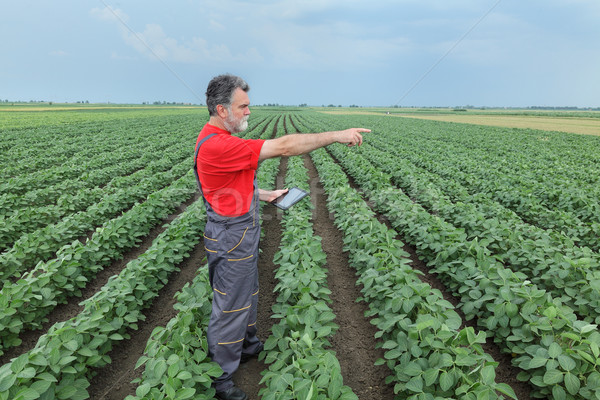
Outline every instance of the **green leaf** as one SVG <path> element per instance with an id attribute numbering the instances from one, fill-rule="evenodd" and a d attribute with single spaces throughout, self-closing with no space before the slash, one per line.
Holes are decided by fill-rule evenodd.
<path id="1" fill-rule="evenodd" d="M 110 341 L 111 340 L 118 341 L 120 340 L 123 340 L 124 338 L 121 334 L 117 333 L 114 333 L 109 336 Z"/>
<path id="2" fill-rule="evenodd" d="M 597 329 L 597 325 L 593 324 L 589 324 L 584 326 L 581 328 L 581 333 L 584 334 L 590 332 L 591 332 Z"/>
<path id="3" fill-rule="evenodd" d="M 177 379 L 184 380 L 190 379 L 192 378 L 192 374 L 188 371 L 182 371 L 177 375 Z"/>
<path id="4" fill-rule="evenodd" d="M 77 359 L 77 357 L 73 356 L 69 356 L 61 358 L 58 364 L 61 365 L 66 365 Z"/>
<path id="5" fill-rule="evenodd" d="M 57 398 L 62 399 L 71 399 L 77 392 L 77 388 L 73 386 L 63 386 L 59 391 L 57 394 Z"/>
<path id="6" fill-rule="evenodd" d="M 154 367 L 154 375 L 157 377 L 161 377 L 166 371 L 168 367 L 167 366 L 165 361 L 163 360 L 159 360 Z"/>
<path id="7" fill-rule="evenodd" d="M 25 366 L 28 362 L 28 354 L 24 353 L 12 361 L 10 365 L 11 370 L 15 373 L 19 373 Z"/>
<path id="8" fill-rule="evenodd" d="M 580 388 L 580 381 L 577 376 L 569 372 L 567 372 L 564 377 L 564 381 L 567 391 L 572 395 L 574 395 L 578 393 Z"/>
<path id="9" fill-rule="evenodd" d="M 544 384 L 549 385 L 551 385 L 559 383 L 563 381 L 563 373 L 559 371 L 554 369 L 555 370 L 548 370 L 544 375 L 543 380 Z"/>
<path id="10" fill-rule="evenodd" d="M 167 374 L 169 377 L 173 377 L 177 376 L 180 370 L 179 364 L 173 364 L 168 367 Z"/>
<path id="11" fill-rule="evenodd" d="M 505 308 L 506 314 L 511 318 L 517 315 L 518 313 L 518 306 L 512 303 L 508 303 Z"/>
<path id="12" fill-rule="evenodd" d="M 566 400 L 567 397 L 566 394 L 565 390 L 560 386 L 559 385 L 555 385 L 554 387 L 553 385 L 552 392 L 553 400 Z"/>
<path id="13" fill-rule="evenodd" d="M 301 340 L 305 342 L 309 348 L 312 348 L 312 341 L 308 333 L 306 333 L 302 336 Z"/>
<path id="14" fill-rule="evenodd" d="M 51 382 L 58 382 L 57 378 L 53 375 L 47 372 L 43 372 L 37 376 L 37 379 L 46 381 Z"/>
<path id="15" fill-rule="evenodd" d="M 84 348 L 79 349 L 77 353 L 85 357 L 91 357 L 97 354 L 96 353 L 96 352 L 86 347 L 82 347 Z"/>
<path id="16" fill-rule="evenodd" d="M 187 399 L 192 397 L 195 395 L 196 391 L 194 388 L 183 388 L 176 392 L 176 399 Z"/>
<path id="17" fill-rule="evenodd" d="M 409 362 L 405 367 L 400 369 L 401 372 L 411 377 L 414 377 L 419 375 L 423 372 L 422 371 L 421 367 L 415 362 Z"/>
<path id="18" fill-rule="evenodd" d="M 76 340 L 71 340 L 66 342 L 65 343 L 64 341 L 63 346 L 69 350 L 74 351 L 76 351 L 79 346 Z"/>
<path id="19" fill-rule="evenodd" d="M 495 380 L 496 376 L 496 375 L 494 367 L 490 365 L 488 365 L 483 368 L 481 372 L 482 379 L 484 384 L 492 386 Z"/>
<path id="20" fill-rule="evenodd" d="M 546 317 L 551 318 L 555 318 L 557 314 L 557 309 L 553 306 L 549 306 L 548 308 L 543 311 L 543 313 Z"/>
<path id="21" fill-rule="evenodd" d="M 29 368 L 26 368 L 19 373 L 17 375 L 18 378 L 22 378 L 27 379 L 33 378 L 36 374 L 37 373 L 36 369 L 32 367 L 27 367 Z"/>
<path id="22" fill-rule="evenodd" d="M 4 392 L 9 390 L 16 380 L 17 378 L 16 374 L 11 373 L 5 376 L 1 379 L 0 380 L 0 393 Z"/>
<path id="23" fill-rule="evenodd" d="M 505 383 L 500 383 L 496 385 L 496 390 L 514 399 L 517 399 L 516 393 L 514 391 L 512 387 Z"/>
<path id="24" fill-rule="evenodd" d="M 323 326 L 319 328 L 316 334 L 316 338 L 326 337 L 330 335 L 332 331 L 332 330 L 331 326 Z"/>
<path id="25" fill-rule="evenodd" d="M 423 376 L 425 383 L 426 386 L 433 386 L 436 381 L 438 377 L 439 373 L 440 370 L 436 368 L 430 368 L 424 372 Z"/>
<path id="26" fill-rule="evenodd" d="M 167 397 L 167 398 L 174 399 L 175 399 L 176 393 L 175 389 L 171 384 L 167 382 L 165 385 L 165 390 Z"/>
<path id="27" fill-rule="evenodd" d="M 543 357 L 534 357 L 530 362 L 528 368 L 529 369 L 535 369 L 539 368 L 547 364 L 548 359 L 547 359 Z"/>
<path id="28" fill-rule="evenodd" d="M 560 345 L 558 343 L 554 342 L 549 346 L 549 347 L 548 351 L 551 358 L 555 358 L 562 354 L 562 349 Z"/>
<path id="29" fill-rule="evenodd" d="M 448 391 L 454 384 L 453 379 L 449 373 L 445 371 L 440 375 L 440 388 L 444 391 Z"/>
<path id="30" fill-rule="evenodd" d="M 590 344 L 590 349 L 591 349 L 594 356 L 594 357 L 599 358 L 600 358 L 600 348 L 597 343 L 593 342 L 591 343 Z"/>
<path id="31" fill-rule="evenodd" d="M 416 393 L 419 393 L 423 391 L 423 381 L 421 377 L 422 376 L 416 376 L 412 378 L 406 383 L 406 389 Z"/>
<path id="32" fill-rule="evenodd" d="M 21 390 L 15 395 L 15 396 L 14 400 L 34 400 L 39 398 L 40 394 L 36 391 L 33 389 L 29 388 L 25 388 Z"/>
<path id="33" fill-rule="evenodd" d="M 569 356 L 565 354 L 561 354 L 558 358 L 558 361 L 560 365 L 565 371 L 569 371 L 573 370 L 576 366 L 576 362 Z"/>
<path id="34" fill-rule="evenodd" d="M 330 398 L 334 399 L 338 398 L 341 391 L 341 389 L 343 385 L 343 381 L 342 376 L 338 374 L 335 374 L 331 376 L 331 381 L 328 388 L 328 393 Z"/>
<path id="35" fill-rule="evenodd" d="M 137 387 L 136 390 L 136 396 L 139 397 L 145 397 L 147 393 L 148 394 L 151 389 L 151 387 L 149 383 L 143 383 L 143 384 Z"/>

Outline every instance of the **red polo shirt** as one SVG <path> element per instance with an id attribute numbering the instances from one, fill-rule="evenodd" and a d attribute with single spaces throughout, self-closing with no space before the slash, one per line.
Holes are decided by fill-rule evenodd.
<path id="1" fill-rule="evenodd" d="M 234 136 L 230 132 L 206 123 L 199 135 L 196 144 L 204 137 L 212 133 L 218 134 L 204 142 L 199 151 L 197 159 L 198 172 L 204 196 L 211 206 L 219 215 L 228 216 L 238 216 L 248 212 L 250 207 L 254 190 L 254 178 L 258 165 L 259 156 L 264 140 L 256 139 L 244 139 Z"/>

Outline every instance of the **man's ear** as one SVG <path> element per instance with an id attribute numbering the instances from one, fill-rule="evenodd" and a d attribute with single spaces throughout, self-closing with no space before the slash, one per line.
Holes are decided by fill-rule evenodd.
<path id="1" fill-rule="evenodd" d="M 218 114 L 221 119 L 226 119 L 228 115 L 228 113 L 227 108 L 220 104 L 219 103 L 216 107 L 217 114 Z"/>

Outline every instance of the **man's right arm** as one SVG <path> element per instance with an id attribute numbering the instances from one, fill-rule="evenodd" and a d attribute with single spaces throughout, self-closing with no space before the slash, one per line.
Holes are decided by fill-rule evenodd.
<path id="1" fill-rule="evenodd" d="M 338 131 L 309 134 L 293 134 L 287 135 L 274 139 L 266 140 L 263 145 L 259 157 L 259 161 L 271 158 L 283 156 L 291 156 L 305 154 L 317 149 L 333 143 L 344 143 L 350 146 L 358 145 L 362 145 L 362 137 L 361 133 L 370 132 L 370 129 L 358 128 L 352 128 L 342 131 Z"/>

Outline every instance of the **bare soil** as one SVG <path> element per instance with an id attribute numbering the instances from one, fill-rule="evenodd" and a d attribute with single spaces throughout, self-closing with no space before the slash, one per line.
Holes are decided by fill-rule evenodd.
<path id="1" fill-rule="evenodd" d="M 375 349 L 375 336 L 377 329 L 364 315 L 369 306 L 363 302 L 356 302 L 361 295 L 361 287 L 357 286 L 356 271 L 350 266 L 347 252 L 342 251 L 343 247 L 343 235 L 335 226 L 326 206 L 326 196 L 315 167 L 310 158 L 305 157 L 305 165 L 308 170 L 311 184 L 311 200 L 313 204 L 313 221 L 315 233 L 322 238 L 322 247 L 327 255 L 328 281 L 328 286 L 331 291 L 332 307 L 333 312 L 336 316 L 335 322 L 339 325 L 339 329 L 330 341 L 340 363 L 344 384 L 350 387 L 359 399 L 394 399 L 393 385 L 385 384 L 385 378 L 392 373 L 385 365 L 376 366 L 375 362 L 380 358 L 384 358 L 383 349 Z"/>

